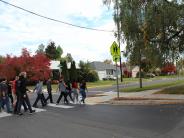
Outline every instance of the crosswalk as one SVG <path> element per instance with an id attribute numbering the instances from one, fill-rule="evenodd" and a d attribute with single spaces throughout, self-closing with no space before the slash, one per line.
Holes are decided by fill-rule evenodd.
<path id="1" fill-rule="evenodd" d="M 0 113 L 0 118 L 9 117 L 7 116 L 12 116 L 12 114 L 7 113 L 3 111 L 1 112 Z"/>
<path id="2" fill-rule="evenodd" d="M 65 105 L 59 104 L 61 105 L 51 104 L 51 103 L 46 106 L 57 108 L 68 109 L 74 108 L 76 106 L 72 105 Z M 3 118 L 13 116 L 13 114 L 8 113 L 4 111 L 0 112 L 0 119 Z M 46 109 L 38 108 L 36 108 L 32 107 L 33 111 L 34 109 L 36 113 L 48 111 Z M 23 106 L 22 109 L 23 111 Z"/>
<path id="3" fill-rule="evenodd" d="M 59 108 L 70 109 L 70 108 L 74 108 L 74 106 L 66 105 L 60 105 L 52 104 L 48 104 L 48 106 Z"/>

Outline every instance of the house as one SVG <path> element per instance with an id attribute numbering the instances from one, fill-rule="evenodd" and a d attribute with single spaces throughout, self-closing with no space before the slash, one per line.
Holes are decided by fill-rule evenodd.
<path id="1" fill-rule="evenodd" d="M 61 74 L 60 61 L 53 61 L 53 59 L 50 63 L 50 68 L 52 71 L 52 76 L 54 80 L 58 80 L 60 78 Z M 67 63 L 67 68 L 70 69 L 71 67 L 71 63 Z M 80 69 L 79 64 L 76 64 L 76 69 Z"/>
<path id="2" fill-rule="evenodd" d="M 132 70 L 132 77 L 135 78 L 136 78 L 136 76 L 139 71 L 139 66 L 135 66 Z"/>
<path id="3" fill-rule="evenodd" d="M 90 63 L 90 67 L 95 70 L 98 74 L 99 78 L 99 80 L 103 80 L 105 78 L 115 78 L 116 76 L 116 66 L 115 66 L 111 64 L 107 64 L 103 62 L 97 61 L 92 62 Z M 120 75 L 120 70 L 118 67 L 118 78 Z"/>
<path id="4" fill-rule="evenodd" d="M 52 77 L 54 80 L 58 80 L 60 77 L 61 72 L 60 65 L 60 61 L 53 61 L 53 59 L 50 63 L 50 68 L 52 71 Z"/>

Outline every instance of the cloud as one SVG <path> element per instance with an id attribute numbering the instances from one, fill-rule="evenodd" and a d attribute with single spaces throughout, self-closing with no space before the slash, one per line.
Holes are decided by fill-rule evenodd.
<path id="1" fill-rule="evenodd" d="M 57 45 L 61 45 L 64 51 L 64 56 L 67 53 L 71 53 L 75 60 L 91 60 L 89 61 L 98 60 L 103 60 L 107 58 L 111 58 L 109 51 L 110 44 L 115 40 L 113 33 L 92 31 L 73 27 L 40 18 L 30 14 L 6 5 L 0 3 L 0 10 L 2 9 L 0 16 L 0 30 L 1 30 L 0 34 L 1 48 L 0 54 L 3 55 L 12 53 L 16 55 L 20 54 L 22 48 L 26 47 L 33 52 L 37 49 L 38 45 L 42 43 L 46 45 L 50 39 L 51 40 L 55 41 Z M 106 6 L 104 6 L 101 0 L 57 0 L 53 1 L 47 0 L 39 0 L 41 1 L 33 0 L 29 1 L 15 0 L 9 0 L 10 2 L 22 7 L 29 9 L 46 16 L 57 19 L 66 21 L 75 24 L 102 29 L 111 30 L 115 30 L 115 26 L 113 20 L 112 14 L 112 10 L 108 10 Z"/>

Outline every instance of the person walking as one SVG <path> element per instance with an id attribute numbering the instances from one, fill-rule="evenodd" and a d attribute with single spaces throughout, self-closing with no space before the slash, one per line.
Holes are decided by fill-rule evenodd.
<path id="1" fill-rule="evenodd" d="M 9 80 L 8 82 L 7 80 L 8 92 L 8 96 L 10 99 L 12 107 L 13 107 L 13 102 L 14 104 L 12 93 L 12 87 Z"/>
<path id="2" fill-rule="evenodd" d="M 0 84 L 0 92 L 2 96 L 1 97 L 1 106 L 3 110 L 5 105 L 6 105 L 6 109 L 7 113 L 11 113 L 12 112 L 10 108 L 10 104 L 8 95 L 8 91 L 7 80 L 6 79 L 2 79 L 1 83 Z"/>
<path id="3" fill-rule="evenodd" d="M 72 90 L 70 81 L 67 81 L 66 86 L 66 92 L 67 96 L 69 96 L 71 101 L 74 102 L 73 98 L 72 97 Z"/>
<path id="4" fill-rule="evenodd" d="M 80 104 L 82 101 L 85 105 L 86 94 L 86 91 L 89 91 L 87 89 L 86 82 L 83 80 L 80 84 L 80 93 L 82 97 L 81 102 L 80 100 Z"/>
<path id="5" fill-rule="evenodd" d="M 48 97 L 47 96 L 46 101 L 49 99 L 50 99 L 50 103 L 53 103 L 52 92 L 52 85 L 50 77 L 46 83 L 47 87 Z"/>
<path id="6" fill-rule="evenodd" d="M 42 90 L 43 86 L 43 82 L 40 80 L 39 80 L 35 87 L 34 92 L 38 93 L 37 94 L 37 97 L 33 105 L 33 107 L 37 108 L 37 104 L 40 99 L 42 106 L 42 107 L 46 106 L 45 100 L 43 96 L 43 91 Z"/>
<path id="7" fill-rule="evenodd" d="M 78 89 L 78 84 L 76 80 L 75 79 L 72 83 L 72 91 L 74 96 L 73 97 L 74 103 L 78 103 L 78 95 L 79 97 L 78 91 L 79 87 Z"/>
<path id="8" fill-rule="evenodd" d="M 56 103 L 58 105 L 63 96 L 64 96 L 64 103 L 68 104 L 69 103 L 67 99 L 66 86 L 65 81 L 64 83 L 64 79 L 63 76 L 60 80 L 58 85 L 58 89 L 56 90 L 59 90 L 60 94 L 60 95 Z"/>
<path id="9" fill-rule="evenodd" d="M 26 77 L 27 79 L 27 73 L 26 72 L 22 72 L 19 77 L 20 83 L 20 88 L 21 98 L 19 103 L 18 104 L 18 111 L 19 115 L 22 115 L 22 113 L 20 113 L 22 102 L 26 101 L 24 102 L 26 103 L 31 114 L 36 111 L 34 110 L 32 110 L 32 109 L 29 98 L 27 94 L 28 89 L 26 88 L 27 82 Z"/>
<path id="10" fill-rule="evenodd" d="M 25 113 L 28 109 L 28 108 L 25 102 L 21 93 L 20 86 L 21 81 L 19 80 L 19 76 L 16 76 L 14 81 L 12 83 L 12 89 L 14 101 L 14 114 L 20 114 L 18 113 L 23 114 L 19 112 L 21 111 L 18 112 L 18 108 L 19 102 L 22 106 L 23 104 L 24 110 Z"/>

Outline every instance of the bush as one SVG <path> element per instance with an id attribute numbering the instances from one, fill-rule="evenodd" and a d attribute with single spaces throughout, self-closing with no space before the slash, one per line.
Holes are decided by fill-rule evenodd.
<path id="1" fill-rule="evenodd" d="M 141 78 L 144 78 L 146 76 L 145 72 L 141 72 Z M 136 78 L 139 78 L 139 71 L 136 75 Z"/>
<path id="2" fill-rule="evenodd" d="M 96 71 L 91 70 L 88 74 L 88 80 L 86 81 L 92 82 L 100 80 L 99 79 L 98 75 Z"/>

